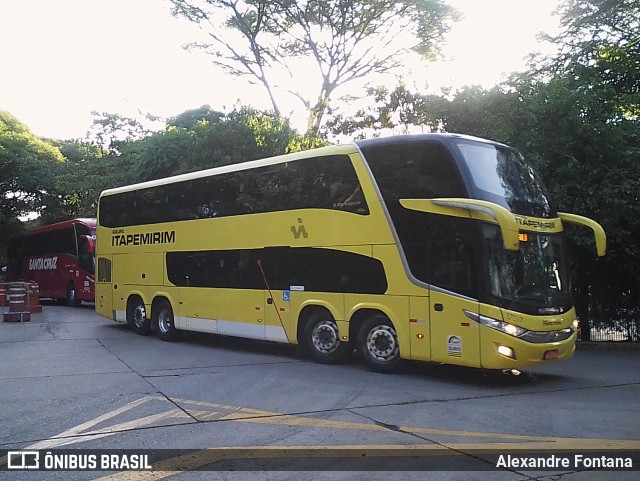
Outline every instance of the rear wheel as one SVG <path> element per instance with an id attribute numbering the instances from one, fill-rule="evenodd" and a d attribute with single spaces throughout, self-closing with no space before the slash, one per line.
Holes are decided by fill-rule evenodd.
<path id="1" fill-rule="evenodd" d="M 313 360 L 321 363 L 330 364 L 342 362 L 346 359 L 352 349 L 350 344 L 341 341 L 337 324 L 331 315 L 326 311 L 315 311 L 308 319 L 304 327 L 302 340 L 305 352 L 309 354 Z"/>
<path id="2" fill-rule="evenodd" d="M 149 334 L 151 327 L 151 321 L 147 318 L 145 306 L 141 298 L 137 296 L 132 296 L 127 303 L 127 322 L 132 329 L 137 333 L 143 335 Z"/>
<path id="3" fill-rule="evenodd" d="M 381 314 L 377 314 L 366 320 L 361 327 L 358 338 L 358 347 L 367 366 L 376 372 L 391 373 L 397 371 L 401 363 L 399 344 L 397 334 L 390 320 L 385 316 Z"/>
<path id="4" fill-rule="evenodd" d="M 164 341 L 173 341 L 177 340 L 179 332 L 175 327 L 173 310 L 169 301 L 162 299 L 164 300 L 159 301 L 157 305 L 153 310 L 153 321 L 156 328 L 156 334 L 158 338 Z"/>

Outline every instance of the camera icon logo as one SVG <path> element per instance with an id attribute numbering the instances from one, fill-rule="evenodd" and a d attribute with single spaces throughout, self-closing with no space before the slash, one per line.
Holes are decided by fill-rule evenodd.
<path id="1" fill-rule="evenodd" d="M 40 453 L 37 451 L 19 451 L 7 451 L 7 468 L 11 470 L 24 470 L 39 469 L 40 465 L 39 461 Z"/>

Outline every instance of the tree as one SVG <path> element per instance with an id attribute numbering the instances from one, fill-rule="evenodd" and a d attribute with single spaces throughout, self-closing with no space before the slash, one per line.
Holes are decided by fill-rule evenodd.
<path id="1" fill-rule="evenodd" d="M 640 0 L 565 0 L 557 11 L 561 16 L 562 31 L 556 36 L 546 38 L 559 46 L 562 51 L 543 66 L 557 72 L 571 73 L 584 82 L 595 83 L 597 77 L 598 82 L 613 88 L 620 100 L 624 98 L 633 106 L 633 114 L 638 115 L 640 87 Z"/>
<path id="2" fill-rule="evenodd" d="M 60 194 L 59 204 L 56 212 L 55 219 L 51 217 L 44 219 L 48 222 L 78 217 L 96 217 L 97 205 L 100 193 L 106 189 L 129 184 L 135 182 L 135 176 L 132 171 L 133 157 L 132 152 L 135 142 L 120 145 L 126 151 L 119 155 L 109 152 L 105 152 L 99 145 L 76 139 L 56 142 L 67 161 L 59 174 L 55 179 L 56 189 Z"/>
<path id="3" fill-rule="evenodd" d="M 33 212 L 41 212 L 45 205 L 46 199 L 54 194 L 54 178 L 59 171 L 64 161 L 64 157 L 57 147 L 31 133 L 27 126 L 6 111 L 0 111 L 0 170 L 3 174 L 0 178 L 0 196 L 2 203 L 0 209 L 0 222 L 4 223 Z"/>
<path id="4" fill-rule="evenodd" d="M 191 48 L 201 48 L 212 56 L 213 62 L 232 75 L 245 76 L 265 89 L 277 117 L 282 111 L 274 89 L 281 88 L 300 99 L 308 113 L 308 132 L 318 131 L 336 90 L 345 84 L 377 74 L 389 72 L 400 66 L 401 55 L 413 50 L 426 57 L 433 56 L 443 35 L 448 31 L 450 21 L 456 17 L 454 11 L 441 0 L 368 1 L 340 0 L 330 2 L 317 0 L 295 1 L 283 0 L 172 0 L 174 15 L 198 24 L 207 34 L 209 41 L 191 44 Z M 310 69 L 315 69 L 316 80 L 311 80 L 315 92 L 301 88 L 310 85 Z M 283 79 L 289 79 L 288 85 L 280 84 Z"/>
<path id="5" fill-rule="evenodd" d="M 147 180 L 224 165 L 267 157 L 303 149 L 311 142 L 318 143 L 319 139 L 305 139 L 294 130 L 284 118 L 243 106 L 228 113 L 214 111 L 208 105 L 197 109 L 185 112 L 169 120 L 165 129 L 155 133 L 139 142 L 134 169 L 139 180 Z"/>
<path id="6" fill-rule="evenodd" d="M 93 119 L 91 128 L 87 133 L 87 141 L 98 146 L 102 149 L 103 156 L 110 154 L 120 154 L 128 143 L 144 138 L 152 132 L 137 119 L 114 113 L 92 111 Z M 150 114 L 145 115 L 148 121 L 157 122 L 159 118 Z"/>
<path id="7" fill-rule="evenodd" d="M 64 165 L 64 158 L 58 148 L 46 141 L 37 137 L 22 123 L 8 112 L 0 110 L 0 181 L 0 264 L 4 264 L 5 243 L 8 236 L 20 232 L 22 225 L 18 219 L 31 213 L 42 214 L 55 201 L 56 196 L 54 179 Z"/>

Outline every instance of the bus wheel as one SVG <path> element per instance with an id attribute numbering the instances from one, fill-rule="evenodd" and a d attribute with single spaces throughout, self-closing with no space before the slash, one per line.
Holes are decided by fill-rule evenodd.
<path id="1" fill-rule="evenodd" d="M 317 311 L 310 316 L 305 325 L 303 335 L 304 350 L 310 355 L 312 359 L 318 362 L 328 364 L 338 363 L 344 361 L 352 349 L 349 343 L 341 342 L 338 327 L 335 321 L 329 313 L 325 311 Z"/>
<path id="2" fill-rule="evenodd" d="M 69 282 L 68 286 L 67 287 L 67 305 L 73 307 L 78 307 L 81 305 L 81 301 L 77 298 L 77 295 L 75 286 L 73 282 Z"/>
<path id="3" fill-rule="evenodd" d="M 158 338 L 164 341 L 176 341 L 179 333 L 179 331 L 175 328 L 173 311 L 171 305 L 168 301 L 163 299 L 164 300 L 159 301 L 157 305 L 152 311 L 154 326 L 156 326 L 156 334 Z"/>
<path id="4" fill-rule="evenodd" d="M 391 322 L 387 317 L 381 314 L 377 314 L 366 320 L 361 327 L 358 338 L 358 347 L 363 357 L 365 364 L 374 371 L 385 373 L 391 373 L 397 371 L 400 366 L 401 361 L 397 334 Z"/>
<path id="5" fill-rule="evenodd" d="M 127 307 L 127 322 L 132 329 L 137 333 L 143 335 L 149 334 L 151 327 L 151 321 L 146 316 L 146 308 L 141 298 L 137 296 L 133 296 L 128 300 Z"/>

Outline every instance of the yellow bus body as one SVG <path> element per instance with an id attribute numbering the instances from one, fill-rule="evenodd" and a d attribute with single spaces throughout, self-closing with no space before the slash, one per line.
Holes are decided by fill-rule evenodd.
<path id="1" fill-rule="evenodd" d="M 513 369 L 570 358 L 576 348 L 575 310 L 545 315 L 531 315 L 488 304 L 434 285 L 417 282 L 408 270 L 404 256 L 374 180 L 356 144 L 330 147 L 179 176 L 106 191 L 101 196 L 100 208 L 109 196 L 202 177 L 277 165 L 302 159 L 339 155 L 348 156 L 357 175 L 368 209 L 367 215 L 328 209 L 300 209 L 117 227 L 107 227 L 98 222 L 97 245 L 96 312 L 117 322 L 131 322 L 133 299 L 139 300 L 138 315 L 148 322 L 160 306 L 170 306 L 175 329 L 298 344 L 306 333 L 304 323 L 321 315 L 333 321 L 315 334 L 331 334 L 332 325 L 337 326 L 341 344 L 351 349 L 359 346 L 362 327 L 371 319 L 388 320 L 396 334 L 400 358 L 452 364 L 489 369 Z M 383 267 L 387 285 L 383 293 L 333 292 L 310 291 L 303 285 L 269 286 L 269 279 L 256 288 L 202 287 L 175 284 L 168 276 L 168 256 L 175 252 L 245 251 L 249 253 L 280 247 L 320 250 L 327 253 L 344 253 L 374 260 Z M 450 209 L 442 215 L 463 217 L 494 225 L 500 221 L 489 214 L 458 206 L 410 201 L 407 208 L 436 211 Z M 539 219 L 519 215 L 518 232 L 562 232 L 562 219 Z M 535 342 L 487 326 L 487 319 L 526 330 Z M 556 342 L 553 333 L 566 333 Z M 375 331 L 384 338 L 384 329 Z"/>

